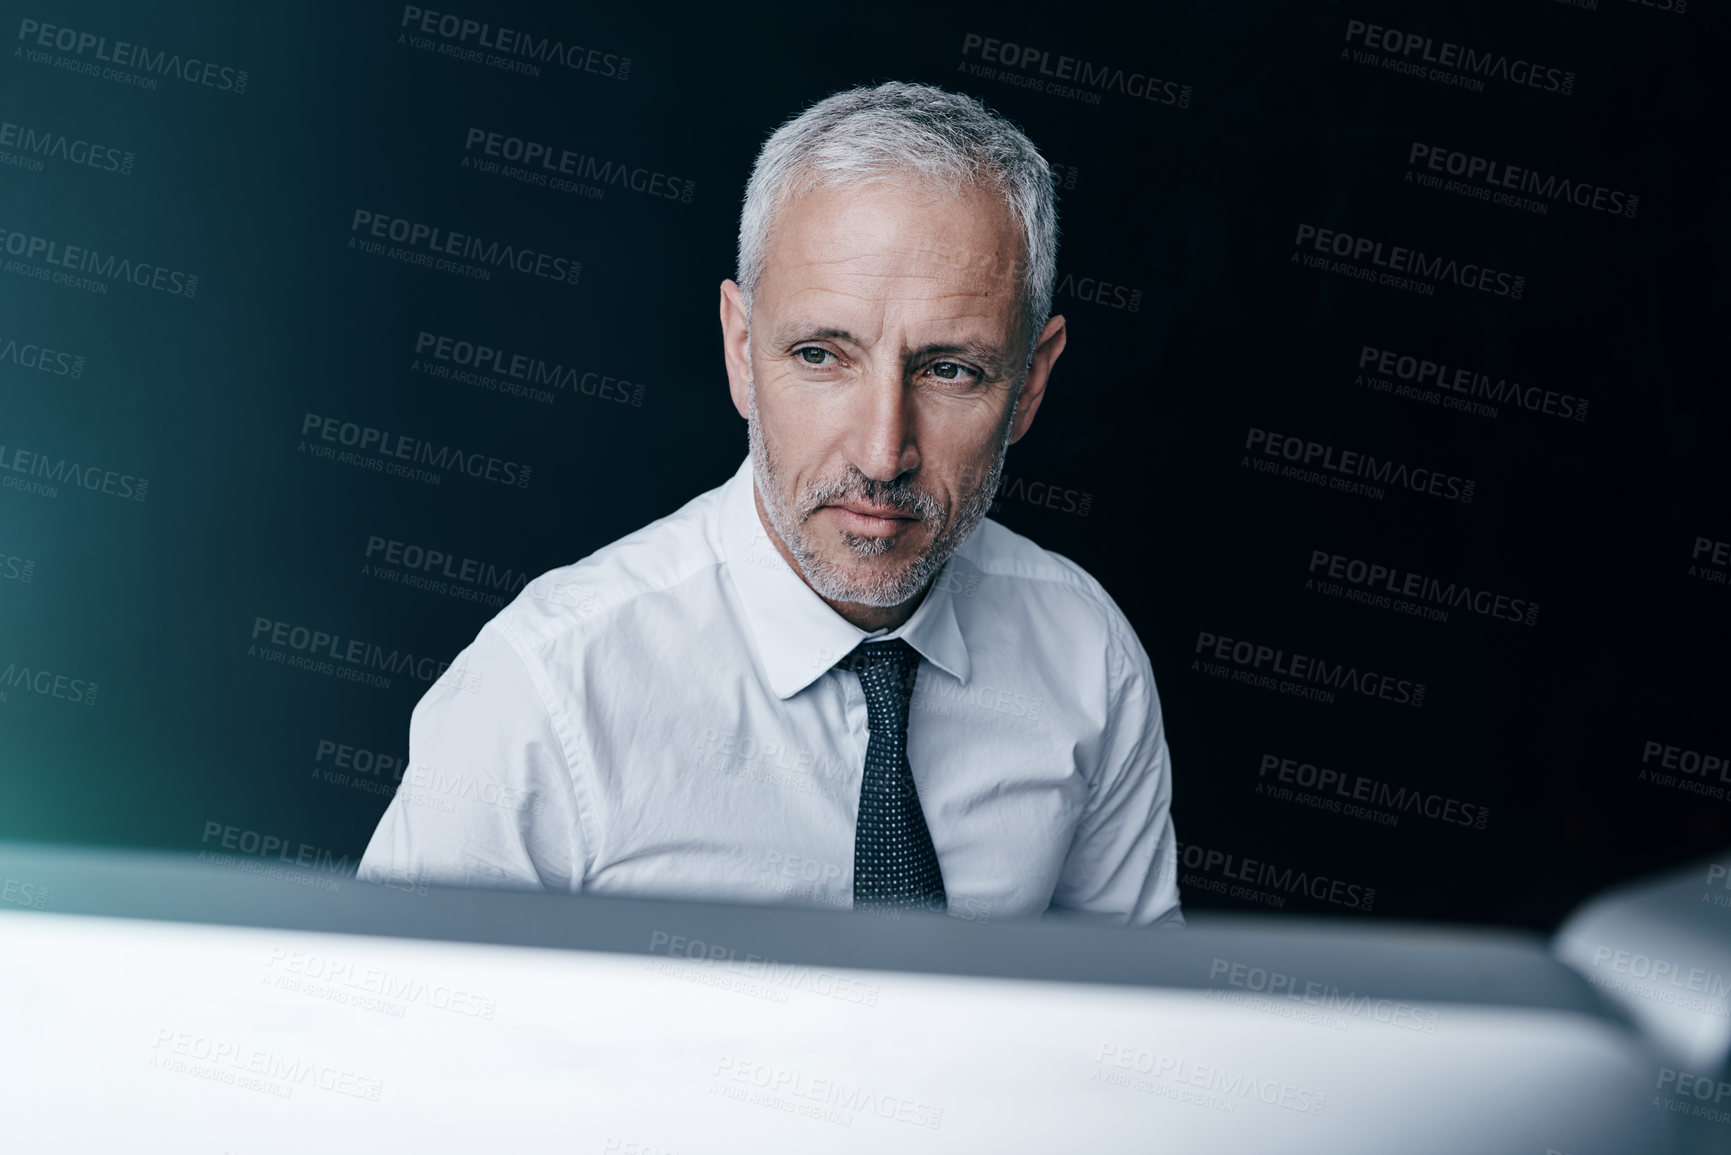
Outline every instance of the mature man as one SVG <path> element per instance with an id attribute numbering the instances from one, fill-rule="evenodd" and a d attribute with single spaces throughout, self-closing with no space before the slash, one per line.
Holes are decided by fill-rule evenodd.
<path id="1" fill-rule="evenodd" d="M 1035 915 L 1055 908 L 1133 925 L 1180 924 L 1168 750 L 1151 665 L 1119 608 L 1082 568 L 987 519 L 1008 445 L 1027 432 L 1066 340 L 1064 318 L 1050 315 L 1057 231 L 1050 170 L 1024 134 L 973 99 L 922 85 L 892 83 L 834 94 L 782 126 L 761 149 L 741 211 L 738 280 L 721 283 L 720 316 L 732 401 L 748 423 L 749 455 L 729 481 L 577 563 L 545 573 L 486 625 L 411 715 L 409 770 L 362 859 L 361 878 L 548 887 L 557 890 L 889 908 L 918 905 L 973 919 Z"/>

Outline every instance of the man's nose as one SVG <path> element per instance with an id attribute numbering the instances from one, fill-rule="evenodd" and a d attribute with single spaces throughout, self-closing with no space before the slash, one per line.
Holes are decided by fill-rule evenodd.
<path id="1" fill-rule="evenodd" d="M 918 466 L 920 459 L 917 447 L 917 415 L 915 391 L 898 364 L 875 371 L 860 381 L 850 422 L 850 459 L 859 470 L 874 480 L 887 482 Z"/>

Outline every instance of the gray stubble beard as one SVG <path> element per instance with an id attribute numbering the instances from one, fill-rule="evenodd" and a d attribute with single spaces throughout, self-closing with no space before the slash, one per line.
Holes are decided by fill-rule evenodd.
<path id="1" fill-rule="evenodd" d="M 901 605 L 920 593 L 984 519 L 996 494 L 1009 443 L 1015 405 L 1010 406 L 1004 416 L 990 467 L 979 486 L 965 494 L 961 511 L 946 531 L 935 537 L 928 549 L 896 573 L 876 574 L 856 583 L 820 555 L 802 535 L 805 522 L 819 507 L 849 498 L 892 507 L 914 516 L 927 526 L 940 524 L 945 510 L 937 499 L 902 480 L 879 484 L 855 472 L 853 480 L 813 485 L 796 497 L 798 512 L 784 504 L 778 469 L 764 438 L 755 399 L 755 386 L 748 366 L 748 442 L 755 483 L 776 534 L 787 545 L 807 583 L 825 600 L 885 608 Z M 842 539 L 858 558 L 879 557 L 893 547 L 889 539 L 844 533 Z"/>

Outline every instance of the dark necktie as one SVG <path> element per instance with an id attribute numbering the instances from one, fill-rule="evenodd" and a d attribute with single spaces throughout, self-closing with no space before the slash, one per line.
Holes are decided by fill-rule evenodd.
<path id="1" fill-rule="evenodd" d="M 863 643 L 838 665 L 857 673 L 867 702 L 869 735 L 856 830 L 854 869 L 854 906 L 919 906 L 942 910 L 946 901 L 941 872 L 906 755 L 907 720 L 920 655 L 906 641 L 898 639 Z"/>

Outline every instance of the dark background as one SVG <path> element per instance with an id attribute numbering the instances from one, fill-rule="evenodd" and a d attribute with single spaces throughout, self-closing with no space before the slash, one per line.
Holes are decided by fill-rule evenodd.
<path id="1" fill-rule="evenodd" d="M 1009 455 L 997 519 L 1087 567 L 1123 607 L 1150 652 L 1165 713 L 1183 844 L 1375 889 L 1368 913 L 1295 894 L 1246 901 L 1184 881 L 1186 905 L 1551 926 L 1590 892 L 1727 844 L 1731 774 L 1662 772 L 1647 743 L 1731 757 L 1725 568 L 1691 570 L 1697 540 L 1731 541 L 1725 466 L 1725 18 L 1710 5 L 1510 3 L 1030 5 L 540 6 L 461 0 L 438 10 L 595 49 L 596 72 L 544 63 L 533 77 L 416 48 L 398 5 L 67 4 L 1 3 L 0 123 L 133 154 L 129 173 L 0 143 L 0 229 L 198 275 L 192 297 L 106 279 L 105 293 L 38 280 L 44 260 L 0 253 L 0 476 L 41 482 L 15 454 L 149 480 L 142 502 L 80 488 L 0 489 L 0 837 L 200 850 L 216 822 L 354 863 L 390 796 L 390 765 L 335 769 L 336 745 L 404 758 L 409 711 L 430 683 L 406 672 L 381 689 L 265 660 L 253 647 L 260 617 L 448 662 L 525 579 L 577 559 L 723 481 L 746 453 L 719 356 L 716 286 L 732 273 L 738 203 L 757 148 L 778 123 L 832 90 L 890 78 L 972 92 L 1026 129 L 1060 178 L 1060 310 L 1071 334 L 1037 423 Z M 1325 705 L 1193 670 L 1201 631 L 1424 683 L 1422 708 L 1344 694 Z M 1378 500 L 1261 473 L 1243 463 L 1252 426 L 1474 480 L 1470 505 L 1396 487 Z M 350 248 L 357 209 L 581 260 L 575 286 L 499 269 L 481 282 Z M 532 466 L 526 489 L 449 472 L 432 486 L 313 456 L 299 448 L 310 412 Z M 1316 549 L 1538 603 L 1532 626 L 1455 608 L 1439 623 L 1305 589 Z M 1520 299 L 1441 282 L 1428 297 L 1293 263 L 1301 223 L 1521 275 Z M 1488 418 L 1374 390 L 1354 380 L 1368 345 L 1587 400 L 1580 422 L 1506 403 Z M 1568 95 L 1489 78 L 1478 92 L 1356 61 L 1344 33 L 1354 18 L 1574 74 Z M 609 184 L 597 199 L 462 167 L 474 127 L 694 182 L 689 204 Z M 1632 217 L 1551 199 L 1536 213 L 1406 181 L 1415 141 L 1639 197 Z M 1256 793 L 1266 754 L 1489 810 L 1483 830 L 1403 811 L 1393 826 Z M 563 387 L 549 404 L 416 371 L 422 331 L 631 382 L 618 401 Z M 18 38 L 28 19 L 247 71 L 244 93 L 124 67 L 156 88 L 61 67 L 95 59 Z M 1096 102 L 1007 82 L 1041 74 L 983 61 L 970 33 L 1188 88 L 1181 105 L 1093 86 Z M 415 589 L 366 569 L 374 536 L 481 562 L 514 582 Z M 68 355 L 44 371 L 24 364 L 43 346 Z"/>

